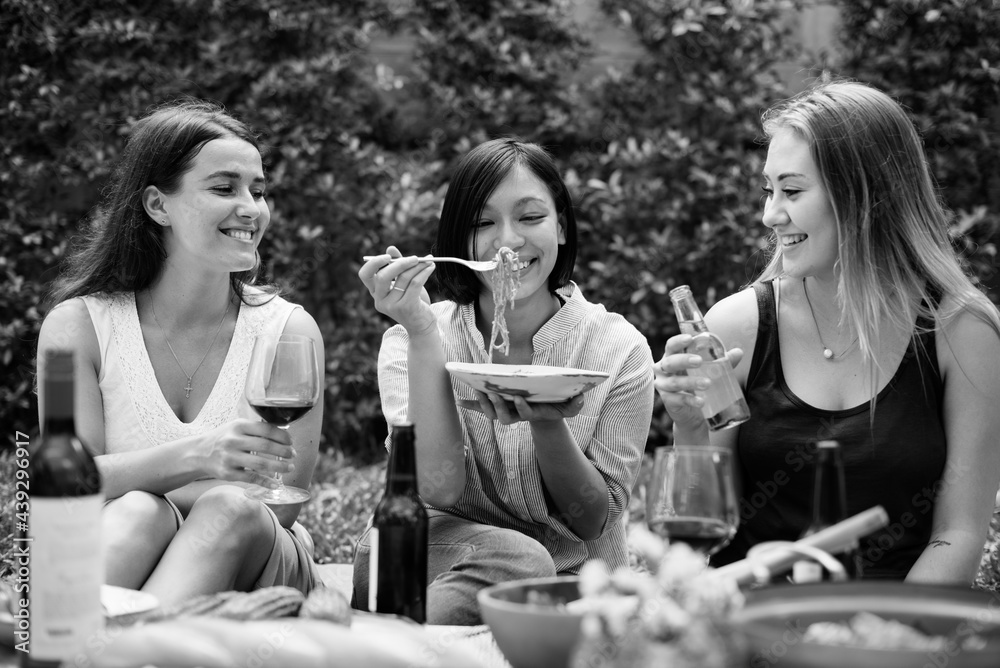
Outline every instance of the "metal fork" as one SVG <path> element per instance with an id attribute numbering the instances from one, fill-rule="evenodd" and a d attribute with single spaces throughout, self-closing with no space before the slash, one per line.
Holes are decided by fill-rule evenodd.
<path id="1" fill-rule="evenodd" d="M 428 255 L 418 258 L 422 261 L 441 262 L 453 262 L 462 264 L 475 271 L 485 272 L 494 270 L 497 265 L 497 260 L 481 261 L 473 261 L 452 257 L 440 257 Z M 379 256 L 363 256 L 363 261 L 368 261 Z M 396 260 L 401 258 L 391 258 L 390 263 Z"/>

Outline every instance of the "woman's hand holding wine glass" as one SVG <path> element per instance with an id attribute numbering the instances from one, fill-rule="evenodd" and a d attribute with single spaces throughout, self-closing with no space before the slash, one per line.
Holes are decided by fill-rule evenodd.
<path id="1" fill-rule="evenodd" d="M 654 468 L 647 492 L 647 523 L 651 531 L 663 538 L 686 543 L 707 558 L 728 544 L 736 533 L 739 518 L 731 453 L 724 449 L 710 446 L 673 446 L 658 448 L 655 453 Z"/>
<path id="2" fill-rule="evenodd" d="M 292 461 L 295 455 L 288 432 L 266 422 L 248 419 L 237 419 L 214 429 L 206 434 L 204 450 L 198 454 L 200 462 L 199 470 L 207 477 L 222 480 L 256 482 L 265 486 L 277 487 L 278 483 L 271 476 L 292 470 Z"/>
<path id="3" fill-rule="evenodd" d="M 250 405 L 267 422 L 285 431 L 292 422 L 304 416 L 318 402 L 321 392 L 319 377 L 319 364 L 314 343 L 309 337 L 296 335 L 258 336 L 255 342 L 246 380 L 246 397 Z M 273 477 L 278 484 L 277 488 L 251 487 L 246 490 L 247 496 L 270 504 L 282 504 L 299 503 L 306 501 L 311 496 L 307 490 L 285 486 L 281 481 L 281 472 L 276 470 Z"/>

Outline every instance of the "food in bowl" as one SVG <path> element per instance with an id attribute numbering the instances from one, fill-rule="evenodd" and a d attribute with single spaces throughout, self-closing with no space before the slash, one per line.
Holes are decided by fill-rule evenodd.
<path id="1" fill-rule="evenodd" d="M 545 591 L 532 590 L 527 592 L 526 597 L 526 604 L 532 606 L 538 606 L 548 608 L 554 608 L 558 610 L 566 610 L 567 602 L 565 598 L 554 596 L 550 593 Z"/>
<path id="2" fill-rule="evenodd" d="M 810 625 L 803 637 L 803 642 L 814 642 L 829 645 L 839 645 L 882 650 L 903 649 L 925 652 L 945 651 L 953 642 L 960 651 L 983 649 L 986 640 L 974 633 L 959 639 L 943 635 L 932 635 L 924 633 L 912 626 L 893 619 L 886 619 L 868 612 L 859 612 L 845 622 L 817 622 Z"/>
<path id="3" fill-rule="evenodd" d="M 736 617 L 750 645 L 749 665 L 753 668 L 911 668 L 934 663 L 933 658 L 940 658 L 950 668 L 997 668 L 1000 664 L 1000 610 L 993 595 L 969 588 L 890 581 L 867 580 L 842 583 L 782 584 L 747 591 L 747 603 Z M 836 629 L 828 624 L 846 625 L 862 612 L 905 625 L 930 637 L 946 638 L 945 649 L 925 649 L 925 644 L 871 647 L 858 644 L 857 637 L 838 636 L 849 643 L 833 642 Z M 805 635 L 817 623 L 812 638 Z M 889 628 L 883 625 L 875 632 L 880 633 Z M 826 635 L 816 639 L 816 630 Z"/>

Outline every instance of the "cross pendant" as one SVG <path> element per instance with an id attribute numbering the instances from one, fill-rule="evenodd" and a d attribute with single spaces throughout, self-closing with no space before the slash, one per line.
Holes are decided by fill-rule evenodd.
<path id="1" fill-rule="evenodd" d="M 185 389 L 185 394 L 186 398 L 189 398 L 192 389 L 191 378 L 188 378 L 187 383 L 184 389 Z"/>

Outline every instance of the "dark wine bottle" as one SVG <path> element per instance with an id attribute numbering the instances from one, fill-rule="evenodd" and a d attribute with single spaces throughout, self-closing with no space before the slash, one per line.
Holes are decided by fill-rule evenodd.
<path id="1" fill-rule="evenodd" d="M 385 492 L 375 510 L 370 538 L 369 609 L 375 612 L 406 616 L 422 624 L 426 618 L 428 519 L 426 510 L 418 494 L 414 429 L 412 424 L 404 423 L 393 427 L 392 442 Z"/>
<path id="2" fill-rule="evenodd" d="M 18 547 L 28 553 L 29 572 L 27 590 L 21 596 L 27 604 L 26 618 L 28 627 L 21 662 L 22 667 L 69 665 L 82 651 L 88 638 L 102 630 L 104 621 L 101 602 L 101 587 L 104 577 L 101 531 L 101 514 L 104 500 L 100 473 L 93 458 L 76 435 L 74 420 L 74 357 L 72 351 L 52 350 L 43 355 L 41 374 L 43 386 L 41 397 L 43 420 L 40 442 L 30 455 L 25 491 L 29 510 L 27 522 L 16 519 Z"/>
<path id="3" fill-rule="evenodd" d="M 815 453 L 816 459 L 814 481 L 812 520 L 801 536 L 805 537 L 814 534 L 847 518 L 846 490 L 841 447 L 836 440 L 823 440 L 815 443 Z M 793 580 L 798 583 L 821 581 L 830 577 L 818 563 L 811 561 L 799 561 L 793 567 Z M 862 564 L 857 543 L 850 548 L 840 553 L 832 555 L 841 563 L 850 579 L 860 578 L 862 574 Z"/>
<path id="4" fill-rule="evenodd" d="M 673 289 L 669 294 L 673 304 L 681 333 L 694 336 L 688 352 L 700 355 L 705 362 L 699 367 L 688 370 L 689 374 L 709 378 L 712 384 L 706 391 L 697 393 L 705 400 L 701 410 L 711 431 L 733 427 L 746 421 L 750 415 L 748 406 L 736 379 L 732 366 L 726 355 L 726 349 L 720 338 L 709 331 L 689 286 L 684 285 Z"/>

